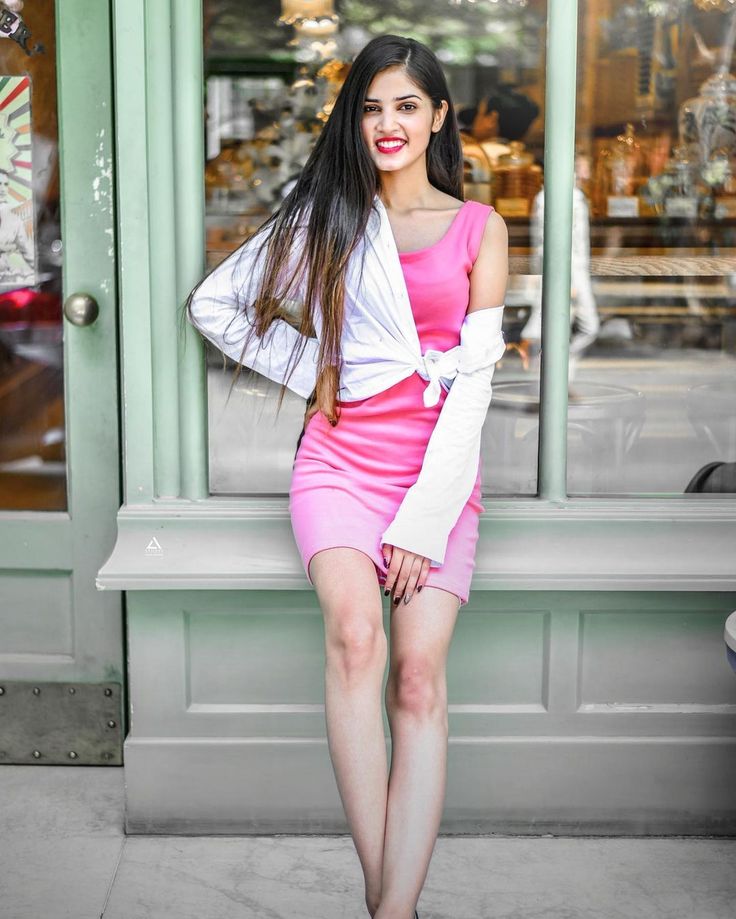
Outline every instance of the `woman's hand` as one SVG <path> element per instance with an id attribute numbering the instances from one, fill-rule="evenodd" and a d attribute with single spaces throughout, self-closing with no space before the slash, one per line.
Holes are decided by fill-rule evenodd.
<path id="1" fill-rule="evenodd" d="M 425 583 L 430 567 L 430 559 L 389 544 L 382 544 L 382 550 L 388 571 L 386 576 L 385 589 L 386 594 L 393 590 L 392 600 L 396 605 L 403 597 L 405 604 L 410 601 L 415 591 L 420 592 Z"/>

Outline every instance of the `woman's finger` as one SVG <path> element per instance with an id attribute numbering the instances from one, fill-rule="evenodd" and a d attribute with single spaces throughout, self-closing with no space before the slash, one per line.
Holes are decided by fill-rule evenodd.
<path id="1" fill-rule="evenodd" d="M 430 569 L 430 559 L 423 556 L 420 571 L 417 580 L 416 592 L 419 592 L 425 585 Z"/>
<path id="2" fill-rule="evenodd" d="M 391 594 L 401 565 L 401 560 L 402 550 L 396 548 L 392 546 L 386 546 L 389 550 L 389 554 L 388 558 L 389 562 L 385 583 L 384 595 Z"/>
<path id="3" fill-rule="evenodd" d="M 413 595 L 417 579 L 421 570 L 421 561 L 423 557 L 410 553 L 405 553 L 400 572 L 397 580 L 397 584 L 394 591 L 394 602 L 398 603 L 402 600 L 406 603 L 410 601 L 412 595 Z"/>
<path id="4" fill-rule="evenodd" d="M 425 560 L 424 556 L 415 555 L 411 570 L 404 593 L 404 603 L 409 603 L 414 595 L 418 588 L 423 571 L 423 564 Z"/>
<path id="5" fill-rule="evenodd" d="M 394 586 L 391 600 L 394 605 L 398 605 L 403 598 L 405 590 L 409 577 L 414 557 L 413 553 L 402 552 L 402 559 L 394 582 Z"/>

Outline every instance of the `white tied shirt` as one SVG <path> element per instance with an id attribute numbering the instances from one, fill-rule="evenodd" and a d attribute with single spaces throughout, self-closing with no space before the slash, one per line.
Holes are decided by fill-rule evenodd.
<path id="1" fill-rule="evenodd" d="M 418 482 L 409 489 L 394 520 L 383 535 L 382 541 L 428 557 L 435 568 L 443 563 L 447 539 L 474 487 L 480 452 L 480 431 L 490 403 L 492 372 L 506 347 L 502 329 L 503 306 L 468 312 L 461 327 L 460 344 L 448 350 L 422 349 L 393 232 L 383 203 L 377 194 L 365 233 L 348 260 L 345 279 L 345 320 L 341 340 L 343 365 L 337 399 L 351 402 L 376 395 L 416 372 L 427 382 L 422 398 L 427 408 L 438 404 L 441 386 L 448 394 L 429 443 Z M 240 360 L 244 339 L 253 321 L 252 310 L 246 318 L 242 305 L 254 301 L 266 254 L 257 255 L 261 230 L 229 256 L 203 281 L 192 300 L 191 309 L 195 327 L 222 352 L 236 361 Z M 307 398 L 315 389 L 322 318 L 318 307 L 313 314 L 316 337 L 308 338 L 302 355 L 286 380 L 288 359 L 294 346 L 301 348 L 303 335 L 283 319 L 275 320 L 261 339 L 253 334 L 242 360 L 245 365 Z M 304 297 L 306 278 L 299 279 L 296 297 Z M 454 399 L 450 390 L 456 388 L 458 374 L 465 378 Z M 234 298 L 234 290 L 240 291 L 240 304 Z"/>

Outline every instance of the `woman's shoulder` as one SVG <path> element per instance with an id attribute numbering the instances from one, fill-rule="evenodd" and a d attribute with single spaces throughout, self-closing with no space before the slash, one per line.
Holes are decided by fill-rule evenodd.
<path id="1" fill-rule="evenodd" d="M 477 201 L 473 199 L 470 199 L 465 203 L 471 206 L 475 218 L 481 225 L 485 235 L 496 237 L 507 232 L 507 227 L 504 219 L 494 206 Z"/>
<path id="2" fill-rule="evenodd" d="M 482 202 L 471 198 L 465 200 L 464 204 L 471 207 L 476 214 L 486 217 L 493 213 L 498 215 L 499 218 L 502 219 L 496 210 L 493 205 Z"/>
<path id="3" fill-rule="evenodd" d="M 455 210 L 458 216 L 462 215 L 463 223 L 471 228 L 471 235 L 480 228 L 481 235 L 487 222 L 498 224 L 499 222 L 505 226 L 503 219 L 496 211 L 494 207 L 472 198 L 459 199 L 446 195 L 444 207 Z"/>
<path id="4" fill-rule="evenodd" d="M 508 230 L 504 219 L 492 205 L 472 200 L 472 225 L 469 252 L 473 265 L 481 252 L 485 250 L 496 250 L 500 247 L 508 247 Z"/>

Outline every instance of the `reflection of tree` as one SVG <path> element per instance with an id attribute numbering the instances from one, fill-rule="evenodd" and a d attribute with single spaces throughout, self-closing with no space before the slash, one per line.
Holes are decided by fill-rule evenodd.
<path id="1" fill-rule="evenodd" d="M 281 11 L 280 0 L 254 0 L 250 4 L 239 0 L 204 0 L 204 34 L 206 55 L 225 56 L 241 55 L 259 57 L 269 56 L 275 52 L 284 52 L 293 30 L 276 24 Z"/>
<path id="2" fill-rule="evenodd" d="M 544 22 L 544 5 L 537 3 L 521 10 L 499 4 L 495 8 L 487 3 L 465 3 L 459 6 L 451 5 L 449 0 L 344 0 L 338 6 L 345 25 L 356 25 L 365 29 L 371 36 L 386 33 L 405 35 L 427 43 L 447 63 L 465 65 L 480 61 L 501 66 L 534 67 L 539 63 L 539 30 Z"/>
<path id="3" fill-rule="evenodd" d="M 335 9 L 340 17 L 340 32 L 354 26 L 363 29 L 367 40 L 375 35 L 387 33 L 405 35 L 425 42 L 448 63 L 467 65 L 475 62 L 519 67 L 538 66 L 540 34 L 546 11 L 544 0 L 534 0 L 524 9 L 479 3 L 450 4 L 450 0 L 336 0 Z M 208 0 L 205 4 L 205 39 L 207 56 L 238 56 L 269 57 L 289 51 L 287 44 L 294 31 L 276 24 L 281 11 L 279 0 L 261 0 L 245 3 L 241 0 Z"/>

